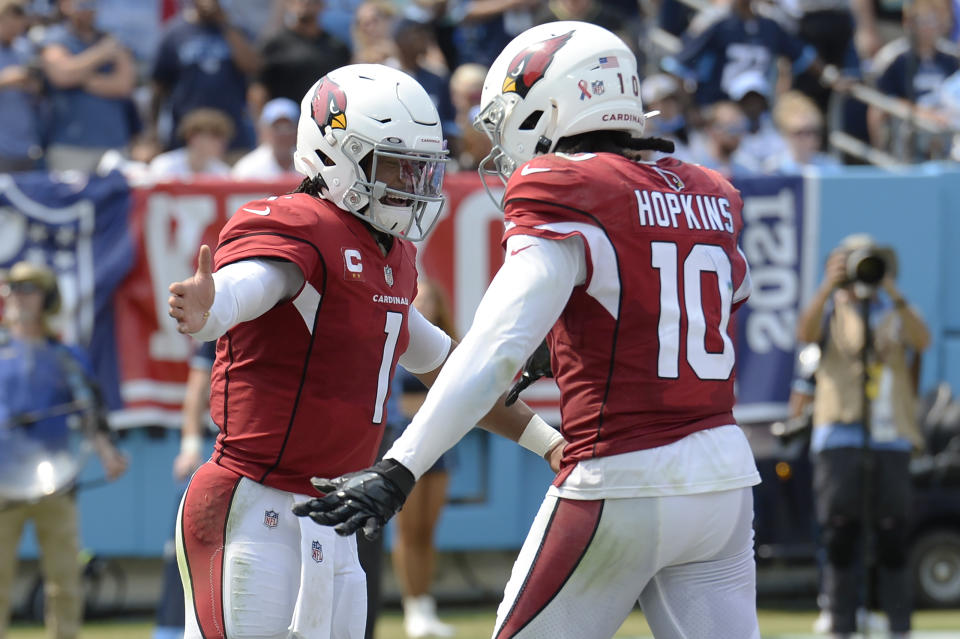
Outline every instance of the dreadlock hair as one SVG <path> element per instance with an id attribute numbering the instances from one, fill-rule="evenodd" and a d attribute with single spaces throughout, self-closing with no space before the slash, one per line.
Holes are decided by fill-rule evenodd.
<path id="1" fill-rule="evenodd" d="M 304 193 L 317 198 L 325 199 L 321 192 L 321 189 L 326 189 L 327 185 L 319 174 L 313 177 L 305 177 L 297 187 L 289 193 Z M 376 241 L 388 252 L 392 244 L 393 239 L 390 234 L 383 232 L 370 225 L 364 219 L 364 223 L 373 234 Z M 369 171 L 369 166 L 365 170 Z M 371 157 L 368 154 L 367 158 Z"/>
<path id="2" fill-rule="evenodd" d="M 319 174 L 313 177 L 305 177 L 297 187 L 289 193 L 304 193 L 318 198 L 322 198 L 321 189 L 328 188 L 322 177 Z"/>
<path id="3" fill-rule="evenodd" d="M 597 130 L 561 138 L 556 145 L 555 151 L 567 153 L 606 152 L 620 155 L 634 161 L 643 160 L 642 151 L 657 151 L 665 153 L 672 153 L 676 147 L 672 141 L 656 137 L 635 138 L 625 131 Z"/>

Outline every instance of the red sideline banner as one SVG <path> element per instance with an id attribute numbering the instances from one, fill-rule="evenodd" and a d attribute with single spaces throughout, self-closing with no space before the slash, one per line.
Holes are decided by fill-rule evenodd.
<path id="1" fill-rule="evenodd" d="M 197 250 L 203 242 L 216 247 L 218 233 L 230 214 L 252 199 L 290 191 L 296 184 L 287 181 L 272 182 L 199 181 L 184 183 L 168 183 L 135 189 L 129 224 L 136 252 L 134 267 L 117 291 L 114 303 L 121 374 L 120 391 L 126 407 L 110 416 L 116 428 L 159 424 L 178 428 L 189 360 L 196 345 L 192 339 L 177 332 L 175 322 L 166 314 L 169 283 L 187 278 L 195 271 Z M 449 175 L 444 184 L 449 203 L 429 239 L 419 247 L 421 273 L 438 281 L 451 298 L 458 334 L 466 333 L 480 298 L 501 263 L 502 214 L 487 195 L 475 173 Z M 534 385 L 523 395 L 549 419 L 559 420 L 556 387 L 551 382 Z"/>

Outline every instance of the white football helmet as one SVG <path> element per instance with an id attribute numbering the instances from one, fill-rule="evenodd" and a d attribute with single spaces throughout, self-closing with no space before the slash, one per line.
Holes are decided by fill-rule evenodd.
<path id="1" fill-rule="evenodd" d="M 640 97 L 640 85 L 635 55 L 620 38 L 604 28 L 584 22 L 560 21 L 536 26 L 522 33 L 509 43 L 491 66 L 483 87 L 479 112 L 474 122 L 475 128 L 486 133 L 493 144 L 492 152 L 481 162 L 479 172 L 488 191 L 487 179 L 496 174 L 504 184 L 517 167 L 539 154 L 552 152 L 561 138 L 596 130 L 625 131 L 637 138 L 644 133 L 645 120 Z"/>
<path id="2" fill-rule="evenodd" d="M 437 110 L 427 93 L 414 79 L 402 71 L 376 64 L 358 64 L 342 67 L 330 72 L 311 87 L 302 100 L 294 159 L 296 170 L 309 178 L 322 177 L 321 195 L 339 207 L 359 217 L 380 231 L 415 241 L 423 240 L 438 218 L 444 199 L 441 189 L 447 153 Z"/>

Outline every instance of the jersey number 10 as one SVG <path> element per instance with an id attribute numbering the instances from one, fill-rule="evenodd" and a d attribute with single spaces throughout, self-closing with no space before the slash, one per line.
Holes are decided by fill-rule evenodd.
<path id="1" fill-rule="evenodd" d="M 700 380 L 727 380 L 731 375 L 735 360 L 734 348 L 727 331 L 730 314 L 733 287 L 731 263 L 725 251 L 719 245 L 695 244 L 682 264 L 682 272 L 678 273 L 678 246 L 671 242 L 651 242 L 651 265 L 660 272 L 660 296 L 658 374 L 659 378 L 679 378 L 679 352 L 682 309 L 687 315 L 686 360 Z M 705 272 L 715 273 L 718 281 L 720 301 L 718 331 L 723 343 L 722 352 L 707 352 L 706 347 L 706 315 L 716 318 L 716 313 L 704 313 L 700 274 Z M 684 304 L 681 310 L 678 291 L 678 275 L 683 277 Z"/>

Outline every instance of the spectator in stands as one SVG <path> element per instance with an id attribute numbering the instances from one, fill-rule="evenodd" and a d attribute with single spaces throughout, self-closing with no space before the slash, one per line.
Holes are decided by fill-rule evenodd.
<path id="1" fill-rule="evenodd" d="M 679 159 L 686 159 L 689 155 L 689 133 L 687 120 L 684 113 L 684 95 L 677 80 L 672 76 L 665 74 L 654 74 L 644 79 L 640 88 L 642 104 L 649 111 L 659 111 L 658 115 L 648 120 L 646 131 L 652 136 L 668 139 L 674 142 L 675 148 L 673 155 Z M 650 159 L 658 159 L 664 155 L 656 152 L 651 152 Z"/>
<path id="2" fill-rule="evenodd" d="M 786 143 L 774 124 L 770 111 L 770 101 L 773 96 L 773 90 L 767 79 L 757 71 L 751 70 L 736 77 L 730 84 L 729 91 L 731 98 L 737 102 L 747 119 L 747 132 L 741 141 L 739 152 L 743 162 L 753 171 L 761 171 L 766 162 L 786 149 Z"/>
<path id="3" fill-rule="evenodd" d="M 293 162 L 300 108 L 296 102 L 282 97 L 271 100 L 263 107 L 259 122 L 261 144 L 256 149 L 240 159 L 233 168 L 232 173 L 233 177 L 239 179 L 255 179 L 266 180 L 282 177 L 294 172 Z"/>
<path id="4" fill-rule="evenodd" d="M 113 446 L 87 356 L 77 348 L 64 345 L 51 334 L 48 321 L 61 305 L 54 273 L 49 267 L 20 261 L 11 268 L 2 288 L 4 325 L 0 337 L 0 467 L 4 480 L 17 482 L 17 486 L 4 486 L 4 495 L 21 494 L 23 500 L 7 503 L 0 513 L 0 637 L 6 636 L 20 539 L 26 522 L 32 521 L 40 548 L 41 571 L 44 578 L 44 613 L 48 636 L 58 639 L 76 639 L 80 630 L 83 608 L 76 499 L 72 484 L 76 476 L 65 469 L 77 463 L 69 443 L 70 427 L 64 409 L 77 401 L 73 414 L 84 422 L 82 431 L 87 433 L 110 481 L 125 473 L 128 459 Z M 60 473 L 50 472 L 44 481 L 49 485 L 36 485 L 44 465 L 54 466 Z"/>
<path id="5" fill-rule="evenodd" d="M 144 132 L 131 141 L 129 154 L 130 160 L 148 165 L 153 159 L 163 151 L 163 146 L 155 136 L 148 132 Z"/>
<path id="6" fill-rule="evenodd" d="M 491 142 L 487 135 L 473 128 L 473 122 L 478 112 L 484 79 L 488 70 L 482 65 L 467 63 L 457 68 L 451 76 L 450 81 L 451 100 L 455 111 L 455 128 L 451 135 L 451 152 L 456 164 L 456 168 L 467 171 L 475 171 L 478 167 L 480 160 L 490 152 Z"/>
<path id="7" fill-rule="evenodd" d="M 46 162 L 48 169 L 94 171 L 101 157 L 109 149 L 124 149 L 141 125 L 130 97 L 136 84 L 136 70 L 132 54 L 115 39 L 96 30 L 96 0 L 60 0 L 58 7 L 65 20 L 47 29 L 41 53 L 43 71 L 50 85 L 50 108 Z"/>
<path id="8" fill-rule="evenodd" d="M 405 17 L 424 23 L 431 30 L 434 40 L 437 44 L 437 49 L 430 52 L 430 61 L 426 66 L 431 67 L 439 65 L 448 70 L 457 68 L 461 56 L 457 50 L 454 38 L 456 27 L 449 19 L 447 8 L 447 0 L 413 0 L 404 11 Z"/>
<path id="9" fill-rule="evenodd" d="M 941 87 L 938 103 L 938 110 L 945 121 L 949 122 L 954 132 L 951 143 L 950 158 L 955 162 L 960 162 L 960 71 L 950 76 Z"/>
<path id="10" fill-rule="evenodd" d="M 828 599 L 834 638 L 848 638 L 854 632 L 861 588 L 860 558 L 865 494 L 873 495 L 867 503 L 874 540 L 872 547 L 876 563 L 876 589 L 871 588 L 888 618 L 892 638 L 906 638 L 910 630 L 912 606 L 907 556 L 911 483 L 909 466 L 911 451 L 924 445 L 916 419 L 916 385 L 911 373 L 911 360 L 930 345 L 930 334 L 923 320 L 895 284 L 897 268 L 896 256 L 891 249 L 878 247 L 869 235 L 859 234 L 846 237 L 829 257 L 822 284 L 798 320 L 798 340 L 821 345 L 822 355 L 815 376 L 813 431 L 810 447 L 813 460 L 815 510 L 827 559 L 823 587 Z M 873 287 L 858 283 L 849 262 L 852 252 L 869 249 L 882 260 L 887 274 Z M 862 363 L 865 329 L 860 302 L 869 302 L 868 319 L 873 331 L 866 372 Z M 872 388 L 868 437 L 864 432 L 864 394 Z M 871 473 L 865 476 L 864 445 L 870 450 Z"/>
<path id="11" fill-rule="evenodd" d="M 37 167 L 43 152 L 38 117 L 38 95 L 42 81 L 37 75 L 33 62 L 35 53 L 30 42 L 22 37 L 27 25 L 25 13 L 25 0 L 0 0 L 0 173 L 31 170 Z"/>
<path id="12" fill-rule="evenodd" d="M 638 47 L 639 35 L 638 4 L 634 2 L 629 13 L 623 11 L 613 1 L 602 2 L 598 0 L 552 0 L 542 4 L 534 14 L 534 23 L 539 24 L 561 20 L 569 20 L 587 22 L 601 26 L 615 33 L 628 44 L 634 53 L 638 53 Z"/>
<path id="13" fill-rule="evenodd" d="M 229 15 L 233 24 L 249 35 L 254 42 L 259 42 L 282 27 L 285 21 L 285 13 L 287 0 L 220 0 L 220 4 Z"/>
<path id="14" fill-rule="evenodd" d="M 824 125 L 823 116 L 815 103 L 807 96 L 797 91 L 792 91 L 780 96 L 774 109 L 773 116 L 774 123 L 786 142 L 786 147 L 777 154 L 768 159 L 764 166 L 764 172 L 786 174 L 798 174 L 808 166 L 831 167 L 840 165 L 834 158 L 821 152 Z"/>
<path id="15" fill-rule="evenodd" d="M 449 637 L 455 635 L 455 629 L 437 618 L 435 601 L 430 592 L 435 563 L 434 532 L 446 500 L 451 452 L 447 452 L 419 480 L 396 518 L 396 533 L 392 554 L 394 572 L 401 588 L 405 632 L 410 639 L 424 637 Z M 398 420 L 390 419 L 391 441 L 397 438 L 423 403 L 428 390 L 413 374 L 398 366 L 393 380 L 392 393 L 400 396 Z M 418 284 L 418 294 L 413 303 L 423 316 L 453 337 L 456 333 L 449 304 L 443 291 L 433 282 L 421 278 Z"/>
<path id="16" fill-rule="evenodd" d="M 323 0 L 284 0 L 285 14 L 285 26 L 265 40 L 260 48 L 261 63 L 256 82 L 250 87 L 250 101 L 255 114 L 259 112 L 267 101 L 282 97 L 298 102 L 312 85 L 329 71 L 349 63 L 350 51 L 346 45 L 323 30 L 319 23 L 319 17 L 324 5 Z"/>
<path id="17" fill-rule="evenodd" d="M 396 47 L 392 37 L 394 26 L 398 18 L 396 10 L 393 5 L 385 0 L 368 0 L 358 7 L 355 14 L 352 30 L 352 63 L 376 63 L 396 66 Z"/>
<path id="18" fill-rule="evenodd" d="M 147 184 L 153 181 L 149 166 L 153 159 L 163 151 L 163 147 L 150 131 L 145 131 L 132 139 L 129 146 L 129 152 L 125 153 L 115 150 L 111 150 L 104 153 L 96 169 L 97 175 L 105 175 L 115 170 L 121 171 L 131 185 Z"/>
<path id="19" fill-rule="evenodd" d="M 658 27 L 675 36 L 681 37 L 687 30 L 695 14 L 695 9 L 679 0 L 662 0 L 658 3 L 657 12 L 656 23 Z"/>
<path id="20" fill-rule="evenodd" d="M 737 77 L 753 70 L 769 80 L 775 76 L 777 57 L 785 57 L 791 59 L 793 75 L 805 72 L 821 73 L 822 67 L 814 49 L 790 34 L 776 20 L 758 15 L 753 8 L 752 0 L 733 0 L 730 11 L 718 14 L 717 19 L 701 32 L 687 40 L 681 52 L 674 57 L 665 57 L 661 64 L 666 71 L 697 83 L 695 100 L 698 105 L 708 105 L 730 97 L 730 87 Z"/>
<path id="21" fill-rule="evenodd" d="M 858 52 L 862 59 L 871 59 L 885 43 L 892 41 L 902 35 L 902 28 L 903 10 L 909 0 L 851 0 L 857 26 L 855 37 L 855 44 Z"/>
<path id="22" fill-rule="evenodd" d="M 937 124 L 947 124 L 936 108 L 939 96 L 937 91 L 947 78 L 960 68 L 960 61 L 943 39 L 951 25 L 952 13 L 948 0 L 914 0 L 902 11 L 906 35 L 886 45 L 877 55 L 874 61 L 874 70 L 878 75 L 876 83 L 879 90 L 915 108 L 916 117 Z M 928 159 L 931 143 L 930 137 L 918 136 L 911 140 L 909 127 L 888 127 L 888 115 L 872 105 L 868 110 L 868 124 L 871 143 L 878 148 L 892 148 L 895 153 L 909 160 Z"/>
<path id="23" fill-rule="evenodd" d="M 704 110 L 704 131 L 696 136 L 691 144 L 689 161 L 714 169 L 729 179 L 734 176 L 747 175 L 754 172 L 738 151 L 740 144 L 748 129 L 747 119 L 736 102 L 722 101 L 714 104 Z"/>
<path id="24" fill-rule="evenodd" d="M 394 29 L 394 41 L 396 46 L 397 58 L 399 68 L 417 80 L 426 91 L 437 108 L 445 135 L 449 135 L 455 128 L 454 120 L 455 114 L 451 99 L 449 78 L 437 74 L 424 67 L 423 60 L 432 46 L 436 47 L 433 35 L 428 25 L 409 19 L 401 19 Z"/>
<path id="25" fill-rule="evenodd" d="M 153 114 L 160 138 L 170 148 L 181 146 L 184 141 L 176 135 L 186 114 L 198 108 L 205 107 L 219 109 L 230 117 L 234 132 L 231 149 L 252 149 L 255 144 L 253 126 L 246 107 L 247 79 L 259 70 L 259 56 L 248 36 L 230 23 L 229 17 L 217 0 L 190 0 L 181 15 L 171 21 L 161 39 L 151 73 L 154 84 Z"/>
<path id="26" fill-rule="evenodd" d="M 541 0 L 448 0 L 448 19 L 455 25 L 454 42 L 459 54 L 458 63 L 473 62 L 489 66 L 513 37 L 534 25 L 534 14 L 543 4 Z"/>
<path id="27" fill-rule="evenodd" d="M 186 141 L 186 146 L 156 156 L 150 163 L 150 176 L 155 180 L 189 179 L 195 176 L 220 177 L 230 176 L 230 166 L 223 161 L 229 141 L 233 138 L 234 132 L 232 120 L 226 114 L 216 109 L 201 108 L 190 112 L 183 118 L 177 134 Z"/>
<path id="28" fill-rule="evenodd" d="M 615 32 L 623 31 L 629 16 L 624 15 L 608 4 L 601 3 L 596 0 L 553 0 L 539 7 L 534 15 L 534 22 L 541 23 L 563 20 L 571 20 L 587 22 L 598 25 Z"/>
<path id="29" fill-rule="evenodd" d="M 867 39 L 864 30 L 861 5 L 867 4 L 862 0 L 782 0 L 781 7 L 796 23 L 796 33 L 799 38 L 812 46 L 824 64 L 832 65 L 838 69 L 844 69 L 848 75 L 859 75 L 860 60 L 855 45 L 855 32 L 858 39 Z M 803 74 L 796 79 L 795 87 L 812 98 L 823 112 L 827 111 L 831 90 L 820 82 L 818 78 L 810 74 Z M 853 11 L 856 4 L 857 14 Z"/>

